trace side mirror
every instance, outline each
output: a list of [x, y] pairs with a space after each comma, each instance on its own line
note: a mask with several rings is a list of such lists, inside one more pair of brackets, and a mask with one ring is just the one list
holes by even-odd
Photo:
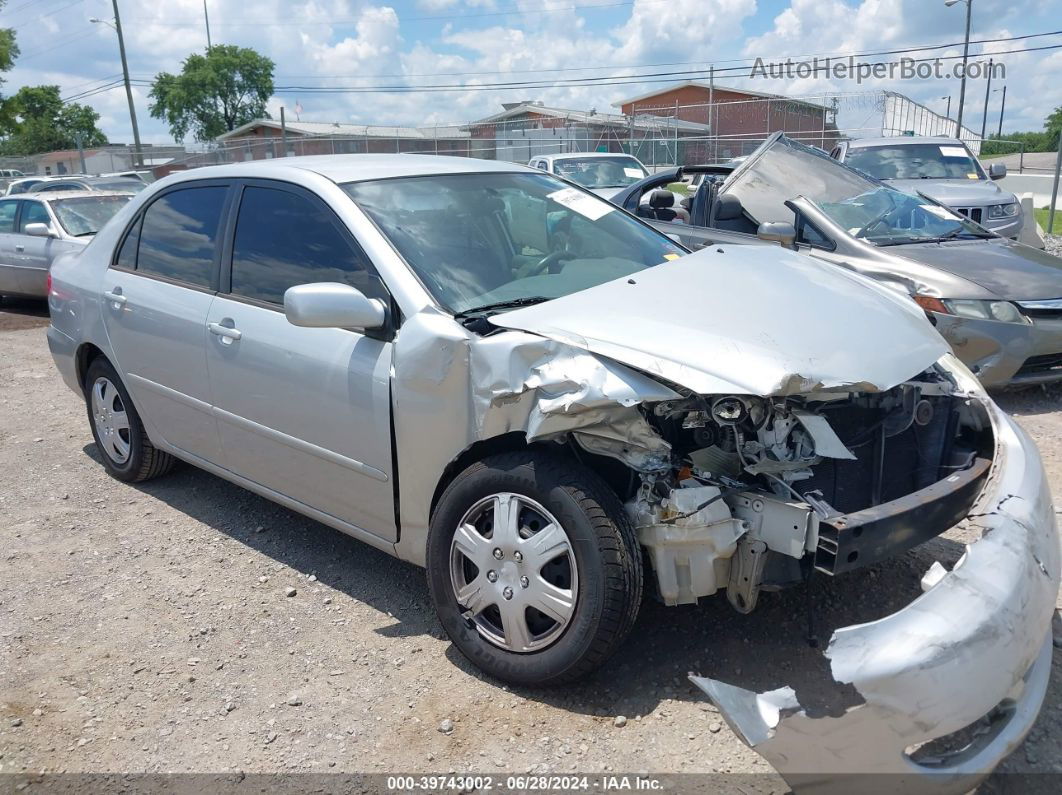
[[1007, 176], [1007, 166], [1003, 163], [992, 163], [989, 168], [989, 176], [991, 180], [998, 180]]
[[48, 238], [57, 237], [55, 233], [46, 223], [28, 223], [24, 228], [24, 234], [31, 236]]
[[787, 248], [795, 248], [796, 234], [795, 228], [792, 223], [784, 222], [764, 222], [758, 228], [757, 233], [757, 237], [762, 240], [772, 242], [776, 242]]
[[339, 283], [322, 282], [294, 286], [286, 290], [284, 297], [284, 309], [287, 320], [293, 325], [303, 327], [369, 329], [380, 328], [386, 321], [386, 310], [384, 304], [377, 299], [370, 299], [354, 287]]

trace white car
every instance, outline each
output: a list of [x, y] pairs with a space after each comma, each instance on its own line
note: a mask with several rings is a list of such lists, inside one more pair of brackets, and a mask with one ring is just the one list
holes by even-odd
[[644, 165], [635, 157], [620, 153], [608, 153], [592, 152], [568, 154], [543, 155], [532, 158], [528, 165], [569, 180], [585, 188], [606, 199], [610, 199], [622, 189], [648, 176], [648, 172]]

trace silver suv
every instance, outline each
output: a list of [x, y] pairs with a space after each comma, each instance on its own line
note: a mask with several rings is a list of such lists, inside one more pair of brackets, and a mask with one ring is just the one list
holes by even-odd
[[991, 164], [987, 172], [961, 140], [948, 138], [896, 136], [883, 138], [856, 139], [839, 143], [830, 153], [834, 158], [904, 191], [922, 193], [1002, 237], [1016, 238], [1021, 231], [1024, 219], [1022, 208], [1014, 194], [999, 187], [994, 181], [1005, 177], [1008, 171], [1003, 163]]
[[[807, 711], [788, 687], [759, 694], [728, 683], [696, 678], [739, 732], [788, 776], [795, 764], [829, 776], [891, 771], [966, 792], [1029, 730], [1044, 697], [1051, 664], [1050, 623], [1059, 586], [1060, 548], [1044, 472], [1034, 445], [990, 399], [910, 299], [855, 273], [773, 246], [713, 246], [693, 254], [613, 204], [542, 171], [500, 162], [407, 155], [351, 155], [245, 163], [183, 172], [144, 188], [80, 254], [53, 265], [49, 346], [66, 383], [86, 399], [90, 427], [107, 471], [130, 483], [162, 475], [181, 459], [427, 569], [431, 600], [454, 645], [479, 667], [502, 680], [523, 685], [558, 684], [585, 675], [617, 650], [634, 623], [646, 581], [665, 605], [689, 604], [718, 593], [743, 614], [755, 609], [761, 592], [855, 572], [936, 536], [966, 518], [988, 530], [951, 572], [934, 565], [919, 599], [877, 622], [838, 629], [827, 648], [823, 686], [849, 705], [840, 712]], [[922, 768], [904, 750], [992, 714], [993, 727], [959, 755]]]

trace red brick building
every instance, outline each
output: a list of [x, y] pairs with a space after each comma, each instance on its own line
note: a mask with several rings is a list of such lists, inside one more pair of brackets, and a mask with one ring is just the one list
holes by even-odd
[[834, 108], [813, 102], [700, 81], [689, 81], [615, 103], [625, 116], [651, 115], [657, 117], [671, 116], [686, 121], [709, 125], [714, 148], [708, 159], [723, 159], [749, 153], [770, 133], [782, 130], [792, 137], [828, 150], [837, 137]]

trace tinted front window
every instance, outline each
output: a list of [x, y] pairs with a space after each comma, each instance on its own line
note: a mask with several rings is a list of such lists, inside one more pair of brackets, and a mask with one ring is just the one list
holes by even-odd
[[48, 210], [39, 202], [22, 202], [22, 214], [18, 221], [18, 230], [23, 233], [29, 224], [42, 224], [51, 225], [52, 221], [48, 216]]
[[219, 185], [176, 190], [153, 202], [144, 213], [137, 263], [137, 270], [178, 280], [204, 287], [211, 286], [218, 228], [228, 189]]
[[0, 201], [0, 233], [6, 232], [9, 233], [14, 231], [14, 224], [17, 206], [17, 201], [10, 200], [8, 201]]
[[984, 175], [979, 165], [962, 144], [932, 144], [927, 143], [857, 148], [850, 148], [846, 160], [847, 164], [880, 179], [985, 179]]
[[339, 282], [354, 286], [370, 297], [384, 298], [382, 287], [362, 253], [357, 251], [337, 227], [329, 211], [304, 197], [288, 191], [248, 186], [242, 196], [233, 245], [231, 293], [282, 305], [284, 292], [291, 286], [317, 282]]
[[346, 184], [343, 188], [380, 228], [439, 303], [456, 313], [495, 302], [529, 298], [552, 299], [628, 275], [687, 253], [662, 234], [646, 226], [603, 199], [570, 186], [543, 172], [444, 175], [395, 179]]
[[61, 224], [68, 234], [75, 236], [87, 236], [97, 233], [129, 200], [131, 196], [89, 196], [56, 200], [52, 200], [52, 206]]
[[558, 159], [554, 161], [554, 173], [588, 188], [600, 188], [623, 187], [643, 179], [647, 174], [637, 160], [628, 156], [616, 156], [614, 157], [578, 157]]
[[33, 223], [42, 223], [46, 225], [51, 225], [51, 220], [47, 211], [42, 203], [28, 200], [23, 203], [22, 213], [20, 217], [19, 226], [19, 232], [24, 232], [27, 225]]

